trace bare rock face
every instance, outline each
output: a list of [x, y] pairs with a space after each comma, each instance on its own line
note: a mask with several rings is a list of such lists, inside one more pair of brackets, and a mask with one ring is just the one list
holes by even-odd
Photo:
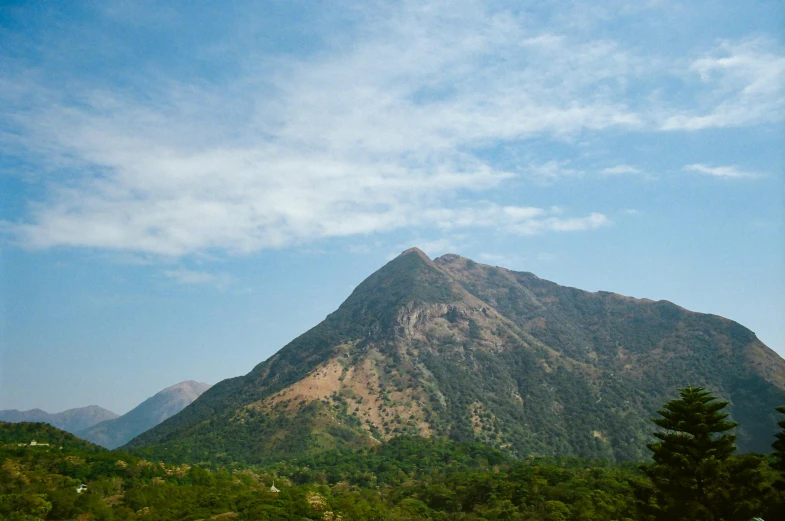
[[98, 445], [108, 448], [113, 449], [126, 443], [136, 436], [153, 427], [181, 411], [189, 405], [205, 391], [211, 387], [207, 384], [193, 381], [185, 381], [162, 390], [151, 397], [125, 415], [104, 421], [81, 431], [76, 434], [82, 438]]
[[637, 299], [606, 292], [587, 292], [542, 280], [532, 274], [483, 265], [453, 254], [431, 260], [417, 248], [408, 250], [363, 281], [334, 313], [244, 376], [220, 382], [179, 413], [131, 441], [126, 448], [139, 447], [198, 462], [217, 453], [228, 460], [256, 462], [339, 447], [368, 446], [399, 435], [445, 436], [462, 441], [478, 440], [517, 455], [572, 455], [634, 461], [646, 457], [652, 429], [648, 418], [681, 387], [703, 385], [731, 402], [732, 417], [741, 423], [737, 433], [741, 450], [767, 451], [777, 424], [771, 420], [773, 408], [785, 402], [785, 361], [759, 341], [752, 332], [737, 323], [717, 316], [691, 312], [669, 302]]

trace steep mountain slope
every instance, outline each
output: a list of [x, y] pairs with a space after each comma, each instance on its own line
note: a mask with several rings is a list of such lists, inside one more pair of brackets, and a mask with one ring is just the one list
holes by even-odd
[[59, 413], [51, 414], [39, 409], [33, 409], [28, 411], [8, 410], [0, 411], [0, 421], [13, 423], [24, 422], [40, 422], [47, 423], [63, 430], [73, 433], [83, 430], [103, 421], [113, 419], [119, 416], [112, 412], [95, 405], [85, 407], [70, 409]]
[[204, 459], [261, 461], [344, 446], [368, 446], [401, 434], [448, 436], [459, 441], [479, 440], [517, 455], [558, 454], [626, 460], [644, 459], [652, 428], [647, 418], [682, 385], [704, 385], [731, 400], [733, 417], [742, 423], [738, 441], [743, 450], [767, 451], [775, 428], [774, 407], [785, 402], [785, 362], [744, 327], [721, 317], [690, 312], [668, 302], [640, 300], [604, 292], [590, 293], [544, 281], [531, 274], [484, 266], [452, 254], [431, 261], [421, 251], [411, 248], [365, 280], [334, 313], [244, 376], [220, 382], [180, 413], [128, 443], [129, 448], [145, 447], [148, 452], [196, 461]]
[[162, 390], [135, 408], [120, 417], [104, 421], [77, 433], [82, 438], [98, 445], [111, 449], [121, 446], [140, 434], [179, 412], [210, 388], [209, 384], [192, 381], [185, 381]]

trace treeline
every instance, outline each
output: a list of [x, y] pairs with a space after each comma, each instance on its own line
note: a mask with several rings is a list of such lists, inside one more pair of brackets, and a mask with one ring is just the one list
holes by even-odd
[[[326, 457], [314, 468], [296, 466], [262, 469], [213, 469], [150, 462], [130, 455], [113, 452], [78, 454], [36, 450], [32, 447], [2, 449], [3, 465], [0, 471], [0, 519], [190, 520], [203, 519], [274, 520], [407, 520], [430, 519], [494, 520], [509, 519], [551, 520], [566, 519], [605, 520], [634, 519], [633, 497], [627, 481], [636, 471], [579, 460], [531, 460], [523, 462], [504, 462], [480, 469], [485, 456], [472, 457], [475, 447], [437, 440], [411, 439], [397, 441], [393, 451], [380, 451], [377, 457], [343, 464], [335, 475]], [[424, 463], [421, 450], [440, 459]], [[86, 482], [87, 492], [79, 494], [75, 488]], [[401, 459], [387, 459], [393, 452]], [[284, 476], [284, 470], [292, 471], [291, 477]]]
[[[769, 520], [785, 519], [785, 417], [771, 456], [735, 455], [734, 425], [722, 410], [727, 405], [700, 388], [687, 388], [660, 410], [650, 464], [625, 466], [573, 458], [533, 458], [517, 461], [497, 450], [480, 444], [402, 436], [373, 449], [361, 451], [336, 451], [260, 467], [222, 466], [206, 467], [150, 461], [135, 455], [98, 449], [44, 424], [3, 424], [0, 428], [0, 519], [19, 520], [223, 520], [414, 520], [651, 521], [683, 519], [698, 521], [747, 521], [756, 516]], [[29, 446], [30, 436], [50, 446]], [[81, 483], [87, 484], [86, 492], [76, 492]]]

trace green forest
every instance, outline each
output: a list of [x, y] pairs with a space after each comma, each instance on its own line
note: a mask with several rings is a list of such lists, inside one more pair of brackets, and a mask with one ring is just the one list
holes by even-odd
[[699, 521], [748, 521], [756, 517], [767, 520], [785, 519], [785, 407], [778, 408], [780, 429], [768, 455], [736, 454], [734, 424], [723, 410], [728, 405], [701, 388], [687, 388], [664, 405], [652, 422], [651, 460], [638, 464], [618, 464], [574, 458], [513, 458], [504, 452], [479, 443], [401, 436], [373, 448], [361, 450], [334, 450], [317, 455], [296, 457], [263, 466], [206, 462], [200, 465], [146, 459], [144, 454], [105, 450], [42, 423], [0, 424], [0, 520], [223, 520], [422, 520], [653, 521], [681, 519]]

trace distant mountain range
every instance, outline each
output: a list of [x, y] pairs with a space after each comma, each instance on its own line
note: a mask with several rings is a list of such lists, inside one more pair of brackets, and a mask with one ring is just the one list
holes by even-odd
[[126, 443], [136, 436], [160, 423], [180, 411], [191, 403], [206, 390], [210, 388], [209, 384], [192, 381], [184, 381], [160, 391], [127, 413], [121, 416], [95, 405], [72, 409], [59, 413], [51, 414], [39, 409], [33, 409], [29, 411], [7, 410], [0, 411], [0, 421], [13, 423], [30, 422], [39, 422], [46, 423], [103, 447], [113, 449]]
[[159, 392], [135, 408], [124, 415], [98, 423], [86, 429], [74, 432], [79, 437], [101, 446], [111, 449], [121, 446], [140, 434], [179, 412], [191, 403], [210, 387], [209, 384], [192, 381], [184, 381]]
[[144, 448], [148, 453], [191, 461], [235, 461], [260, 462], [343, 447], [368, 447], [401, 434], [446, 436], [458, 441], [481, 441], [515, 455], [572, 455], [621, 461], [646, 459], [653, 426], [649, 420], [660, 406], [687, 385], [704, 386], [731, 402], [732, 418], [739, 422], [738, 443], [743, 451], [769, 452], [776, 426], [774, 407], [785, 404], [785, 361], [757, 339], [753, 332], [727, 318], [689, 311], [669, 302], [633, 298], [607, 292], [588, 292], [555, 284], [528, 273], [487, 266], [451, 253], [433, 260], [417, 249], [409, 249], [366, 279], [335, 312], [244, 376], [221, 381], [179, 413], [132, 440], [125, 448]]
[[73, 433], [86, 429], [103, 421], [118, 418], [118, 414], [95, 405], [71, 409], [58, 413], [51, 414], [37, 408], [28, 411], [8, 410], [0, 410], [0, 421], [13, 423], [28, 422], [40, 422], [47, 423], [60, 429]]

